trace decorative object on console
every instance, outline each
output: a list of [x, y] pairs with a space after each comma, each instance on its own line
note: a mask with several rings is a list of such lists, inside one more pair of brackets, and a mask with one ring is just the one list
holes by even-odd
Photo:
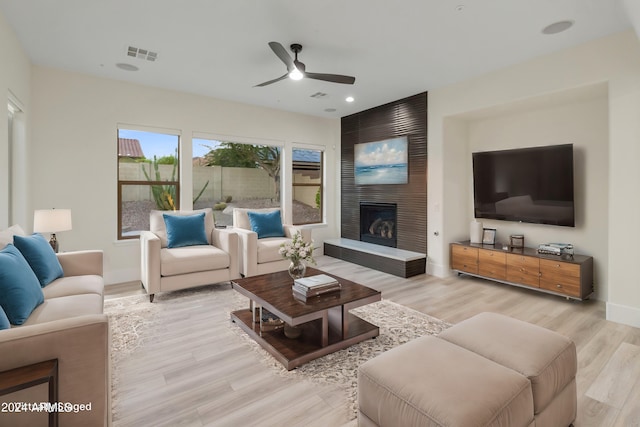
[[541, 254], [558, 255], [556, 256], [567, 255], [572, 257], [574, 253], [572, 244], [564, 243], [546, 243], [538, 246], [537, 252]]
[[59, 232], [72, 230], [72, 222], [70, 209], [49, 209], [45, 210], [34, 210], [34, 232], [43, 233], [52, 233], [49, 242], [55, 253], [58, 253], [59, 245], [55, 233]]
[[470, 242], [472, 243], [479, 244], [483, 242], [483, 226], [482, 222], [477, 221], [473, 220], [470, 225]]
[[494, 245], [495, 243], [496, 229], [490, 228], [484, 228], [483, 231], [482, 244]]
[[523, 248], [524, 246], [524, 235], [511, 235], [510, 238], [510, 247], [515, 248]]
[[315, 260], [313, 258], [313, 246], [311, 242], [305, 242], [300, 232], [296, 232], [291, 241], [288, 241], [281, 244], [279, 251], [281, 256], [291, 261], [291, 263], [288, 269], [289, 274], [294, 280], [304, 277], [306, 270], [306, 265], [302, 262], [305, 261], [315, 264]]

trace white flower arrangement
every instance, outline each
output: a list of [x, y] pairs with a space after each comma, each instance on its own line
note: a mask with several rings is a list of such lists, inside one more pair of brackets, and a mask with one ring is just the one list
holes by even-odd
[[288, 259], [293, 262], [297, 263], [302, 260], [315, 264], [315, 260], [313, 258], [313, 246], [311, 242], [305, 242], [302, 237], [301, 233], [297, 232], [293, 237], [291, 241], [289, 242], [282, 243], [279, 250], [279, 254], [284, 258]]

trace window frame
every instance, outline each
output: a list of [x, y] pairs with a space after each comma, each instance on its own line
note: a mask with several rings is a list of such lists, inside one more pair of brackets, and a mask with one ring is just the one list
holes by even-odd
[[[293, 213], [292, 211], [292, 224], [297, 226], [300, 225], [309, 225], [324, 224], [325, 188], [325, 165], [326, 147], [316, 146], [308, 146], [297, 144], [292, 146], [291, 157], [291, 202], [293, 203], [295, 195], [295, 187], [319, 187], [320, 195], [320, 203], [319, 207], [320, 217], [319, 221], [315, 222], [294, 222]], [[320, 152], [319, 173], [320, 171], [320, 183], [296, 183], [295, 180], [294, 155], [295, 150], [315, 151]]]
[[[181, 155], [182, 136], [179, 130], [124, 124], [118, 123], [116, 131], [116, 163], [117, 185], [117, 240], [120, 241], [139, 239], [139, 235], [133, 235], [127, 236], [122, 234], [123, 204], [122, 196], [124, 187], [129, 186], [146, 186], [151, 187], [155, 185], [170, 186], [175, 186], [175, 198], [174, 202], [176, 211], [180, 209], [181, 179]], [[176, 171], [177, 181], [152, 181], [120, 180], [119, 142], [121, 130], [138, 131], [175, 136], [177, 137], [176, 158]]]

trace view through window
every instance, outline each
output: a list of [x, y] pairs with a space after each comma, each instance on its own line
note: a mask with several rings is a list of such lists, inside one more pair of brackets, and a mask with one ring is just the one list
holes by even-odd
[[319, 150], [294, 148], [292, 153], [293, 183], [293, 224], [303, 224], [318, 223], [322, 222], [323, 189], [323, 169], [322, 164], [323, 152]]
[[198, 138], [193, 138], [193, 183], [194, 209], [213, 207], [216, 225], [232, 225], [233, 207], [250, 208], [280, 207], [281, 151], [280, 147], [267, 145], [241, 143]]
[[131, 239], [139, 237], [140, 231], [149, 229], [149, 214], [151, 210], [170, 210], [179, 209], [180, 190], [179, 175], [179, 149], [180, 135], [119, 128], [118, 136], [118, 239]]

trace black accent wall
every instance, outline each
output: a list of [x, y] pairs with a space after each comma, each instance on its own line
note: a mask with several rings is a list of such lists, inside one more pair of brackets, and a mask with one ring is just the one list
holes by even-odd
[[[397, 248], [427, 254], [427, 92], [419, 94], [341, 118], [341, 237], [359, 241], [360, 229], [360, 202], [397, 203]], [[377, 141], [407, 135], [409, 138], [409, 184], [373, 185], [356, 186], [354, 178], [354, 144]]]

